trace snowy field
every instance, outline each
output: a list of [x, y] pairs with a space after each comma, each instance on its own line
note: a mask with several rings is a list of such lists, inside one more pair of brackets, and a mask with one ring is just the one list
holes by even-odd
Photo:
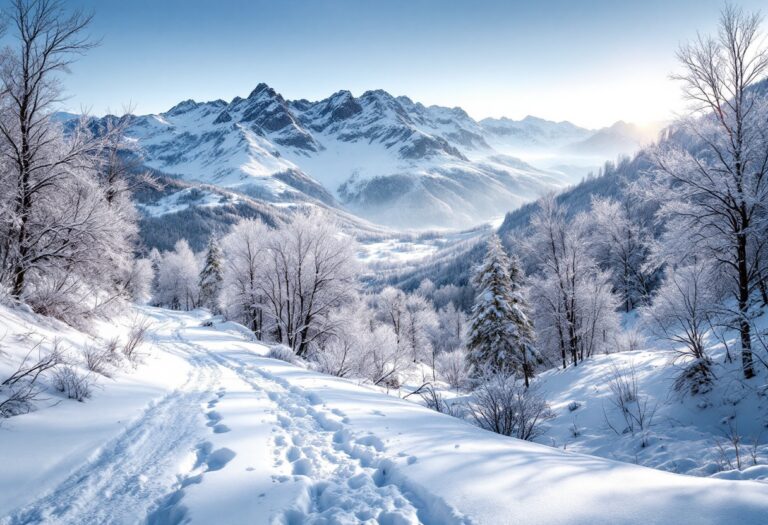
[[[560, 448], [689, 475], [768, 481], [768, 385], [762, 380], [744, 381], [738, 360], [727, 364], [724, 351], [720, 348], [712, 351], [714, 372], [718, 380], [711, 391], [694, 396], [677, 393], [672, 385], [681, 368], [674, 363], [675, 353], [664, 351], [633, 351], [592, 357], [581, 366], [544, 372], [537, 380], [541, 392], [557, 414], [546, 435], [537, 440]], [[617, 374], [629, 378], [634, 370], [637, 386], [637, 397], [647, 416], [646, 428], [627, 431], [627, 423], [614, 405], [611, 385]], [[736, 452], [731, 439], [739, 435], [741, 470], [737, 469]], [[638, 404], [629, 408], [636, 414]]]
[[[205, 327], [206, 312], [181, 313], [147, 308], [139, 311], [152, 322], [145, 363], [132, 372], [101, 379], [86, 403], [63, 399], [51, 391], [35, 412], [5, 420], [0, 431], [0, 522], [4, 524], [39, 523], [152, 523], [369, 523], [392, 524], [426, 523], [629, 524], [763, 524], [768, 513], [768, 484], [685, 476], [576, 453], [574, 443], [565, 450], [503, 437], [348, 380], [326, 376], [265, 357], [267, 347], [248, 341], [247, 332], [231, 322]], [[57, 336], [73, 347], [84, 344], [88, 337], [62, 325], [3, 309], [4, 338], [0, 372], [5, 374], [29, 345], [30, 330], [46, 337]], [[123, 327], [99, 326], [101, 337], [118, 336]], [[564, 399], [554, 401], [560, 413]], [[580, 377], [586, 389], [591, 378]]]

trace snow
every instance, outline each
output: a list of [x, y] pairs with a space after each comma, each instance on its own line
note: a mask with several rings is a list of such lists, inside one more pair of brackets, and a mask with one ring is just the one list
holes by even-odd
[[[246, 99], [235, 99], [229, 104], [221, 102], [195, 103], [189, 100], [160, 115], [137, 116], [128, 133], [128, 138], [136, 143], [148, 166], [186, 179], [246, 191], [252, 186], [275, 201], [313, 200], [315, 193], [278, 177], [290, 173], [317, 184], [354, 212], [382, 224], [403, 227], [468, 227], [572, 182], [558, 172], [537, 169], [493, 151], [485, 141], [486, 131], [459, 108], [425, 107], [404, 98], [395, 99], [383, 91], [368, 92], [356, 99], [343, 92], [317, 103], [290, 103], [266, 86], [260, 86]], [[217, 120], [224, 110], [232, 121]], [[373, 186], [365, 185], [375, 179]]]
[[436, 253], [439, 249], [439, 242], [426, 242], [412, 241], [396, 238], [373, 242], [359, 244], [358, 260], [367, 264], [379, 262], [395, 264], [407, 263], [414, 263], [424, 259]]
[[[768, 390], [763, 379], [750, 382], [742, 380], [738, 362], [726, 363], [722, 348], [713, 351], [714, 373], [718, 379], [710, 392], [693, 396], [673, 391], [673, 383], [681, 368], [673, 363], [675, 355], [672, 351], [655, 350], [637, 351], [595, 356], [576, 367], [545, 372], [535, 381], [558, 415], [550, 424], [550, 429], [540, 441], [560, 448], [635, 463], [668, 471], [700, 476], [711, 476], [733, 479], [760, 479], [768, 482], [768, 444], [764, 441], [768, 422]], [[609, 428], [606, 418], [621, 431], [624, 427], [620, 416], [610, 402], [611, 394], [609, 385], [615, 370], [626, 371], [635, 370], [640, 394], [655, 411], [651, 426], [646, 432], [617, 435]], [[721, 472], [721, 455], [717, 446], [718, 442], [727, 446], [731, 460], [736, 463], [727, 436], [729, 423], [741, 436], [745, 465], [751, 465], [748, 451], [754, 439], [758, 440], [758, 459], [763, 465], [734, 472]], [[578, 431], [578, 436], [573, 435], [574, 424]]]
[[[761, 524], [768, 512], [768, 483], [683, 476], [503, 437], [351, 381], [328, 376], [266, 357], [268, 348], [251, 340], [244, 328], [231, 323], [219, 323], [204, 311], [183, 313], [143, 307], [138, 311], [154, 322], [145, 365], [104, 382], [85, 404], [67, 400], [40, 406], [37, 412], [5, 420], [0, 433], [0, 523], [259, 523], [566, 523], [599, 523]], [[9, 356], [18, 355], [20, 347], [12, 336], [32, 329], [61, 334], [74, 344], [89, 337], [58, 325], [44, 326], [38, 318], [3, 309], [3, 321], [10, 329], [4, 343]], [[103, 334], [115, 330], [104, 324], [95, 330]]]
[[208, 208], [215, 207], [227, 204], [234, 204], [239, 200], [237, 194], [232, 193], [224, 194], [220, 192], [207, 191], [199, 188], [186, 188], [172, 193], [150, 204], [139, 204], [140, 209], [148, 216], [155, 217], [179, 212], [191, 207], [201, 207]]

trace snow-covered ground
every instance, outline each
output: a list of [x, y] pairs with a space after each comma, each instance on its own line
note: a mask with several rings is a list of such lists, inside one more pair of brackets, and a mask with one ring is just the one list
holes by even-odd
[[[153, 322], [145, 362], [136, 371], [101, 380], [91, 399], [83, 403], [51, 397], [36, 412], [4, 420], [0, 433], [0, 514], [2, 524], [33, 523], [361, 523], [591, 523], [762, 524], [768, 514], [768, 484], [752, 481], [733, 481], [685, 476], [594, 457], [494, 435], [469, 424], [350, 381], [323, 375], [266, 357], [267, 348], [248, 340], [247, 331], [229, 322], [205, 326], [206, 312], [181, 313], [143, 307], [139, 312]], [[49, 336], [56, 334], [74, 345], [87, 337], [55, 323], [44, 326], [33, 316], [4, 310], [3, 374], [18, 355], [30, 330]], [[101, 336], [113, 335], [111, 326], [99, 326]]]
[[[673, 384], [681, 368], [674, 363], [675, 354], [668, 351], [636, 351], [594, 356], [578, 367], [544, 372], [537, 380], [541, 392], [558, 415], [549, 425], [549, 431], [538, 441], [569, 450], [634, 463], [669, 471], [693, 475], [768, 480], [768, 388], [764, 375], [750, 381], [742, 380], [739, 359], [727, 364], [722, 347], [713, 352], [714, 363], [713, 370], [717, 378], [711, 391], [694, 396], [674, 390]], [[647, 414], [648, 424], [645, 429], [636, 428], [631, 432], [620, 412], [611, 401], [615, 398], [610, 386], [617, 373], [630, 380], [633, 372], [636, 379], [639, 402]], [[728, 462], [736, 466], [735, 451], [730, 437], [740, 435], [742, 471], [729, 467]], [[639, 405], [633, 404], [631, 410], [636, 411]]]
[[[761, 524], [768, 515], [768, 484], [751, 481], [731, 481], [684, 476], [585, 455], [507, 438], [486, 432], [467, 423], [349, 381], [323, 375], [265, 357], [268, 348], [250, 341], [242, 328], [228, 322], [205, 327], [206, 312], [181, 313], [145, 308], [139, 312], [153, 321], [148, 346], [149, 357], [136, 371], [101, 380], [91, 399], [83, 403], [51, 397], [33, 413], [4, 420], [0, 435], [0, 514], [3, 524], [32, 523], [383, 523], [732, 523]], [[46, 337], [57, 335], [72, 345], [85, 342], [86, 336], [52, 322], [42, 327], [38, 317], [2, 310], [5, 328], [3, 372], [7, 372], [31, 330]], [[106, 325], [98, 327], [103, 336], [113, 335], [114, 329]]]

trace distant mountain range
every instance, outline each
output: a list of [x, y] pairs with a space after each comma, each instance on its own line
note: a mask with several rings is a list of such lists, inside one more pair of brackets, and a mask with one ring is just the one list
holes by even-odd
[[[207, 102], [183, 101], [164, 113], [131, 117], [127, 135], [148, 167], [192, 184], [211, 185], [277, 206], [311, 202], [347, 211], [376, 223], [399, 228], [466, 227], [496, 217], [546, 192], [574, 182], [563, 170], [543, 169], [519, 159], [529, 152], [607, 160], [637, 150], [646, 139], [637, 127], [621, 122], [601, 130], [588, 130], [567, 122], [553, 122], [529, 116], [519, 121], [504, 118], [476, 121], [460, 108], [425, 106], [404, 96], [395, 97], [382, 90], [368, 91], [357, 97], [342, 90], [321, 101], [287, 100], [266, 84], [259, 84], [247, 97]], [[154, 215], [177, 212], [181, 207], [196, 205], [216, 206], [217, 198], [205, 198], [205, 189], [200, 202], [169, 194], [145, 206], [145, 212]]]

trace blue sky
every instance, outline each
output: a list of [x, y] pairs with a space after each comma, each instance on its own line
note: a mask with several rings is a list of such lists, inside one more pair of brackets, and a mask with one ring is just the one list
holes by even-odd
[[[102, 44], [77, 61], [64, 79], [67, 109], [87, 108], [98, 114], [132, 104], [139, 113], [161, 112], [183, 99], [208, 100], [247, 95], [258, 82], [266, 82], [288, 98], [321, 99], [343, 88], [358, 94], [378, 87], [425, 103], [464, 107], [475, 118], [506, 116], [519, 119], [528, 114], [593, 127], [605, 126], [619, 119], [641, 122], [665, 119], [681, 108], [678, 86], [667, 77], [676, 68], [674, 53], [679, 43], [695, 36], [697, 30], [713, 31], [722, 2], [713, 0], [584, 1], [550, 0], [531, 2], [501, 1], [405, 0], [284, 0], [271, 2], [236, 0], [69, 0], [67, 5], [79, 5], [96, 13], [91, 32]], [[748, 9], [759, 8], [763, 1], [746, 0], [738, 4]]]

